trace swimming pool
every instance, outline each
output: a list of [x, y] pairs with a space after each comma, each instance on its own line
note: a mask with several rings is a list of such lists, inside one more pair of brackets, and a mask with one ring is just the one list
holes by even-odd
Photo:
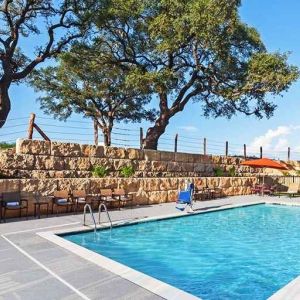
[[66, 239], [130, 267], [204, 299], [266, 299], [283, 286], [300, 274], [300, 207], [295, 207], [272, 205], [256, 205], [250, 206], [159, 221], [142, 223], [130, 226], [117, 227], [112, 230], [104, 230], [95, 236], [93, 232], [71, 234], [62, 236]]

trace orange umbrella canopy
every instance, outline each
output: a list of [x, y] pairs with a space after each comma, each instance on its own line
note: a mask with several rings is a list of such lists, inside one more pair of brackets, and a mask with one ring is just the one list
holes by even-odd
[[285, 166], [273, 160], [266, 158], [260, 158], [262, 159], [249, 160], [242, 162], [241, 165], [250, 166], [250, 167], [259, 168], [269, 168], [285, 170], [289, 169]]

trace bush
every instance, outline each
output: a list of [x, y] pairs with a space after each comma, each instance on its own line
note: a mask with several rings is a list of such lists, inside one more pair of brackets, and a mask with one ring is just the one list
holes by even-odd
[[108, 172], [108, 170], [103, 166], [97, 166], [93, 167], [92, 173], [94, 177], [99, 177], [101, 178], [106, 176]]
[[133, 176], [135, 172], [133, 166], [129, 165], [130, 166], [123, 166], [120, 170], [121, 175], [127, 178]]
[[230, 177], [235, 177], [236, 175], [236, 170], [234, 166], [233, 166], [229, 169], [228, 173]]
[[220, 167], [216, 167], [215, 169], [214, 167], [214, 175], [217, 177], [222, 177], [224, 174], [223, 168], [222, 170]]
[[0, 142], [0, 149], [8, 149], [13, 148], [17, 145], [14, 143]]

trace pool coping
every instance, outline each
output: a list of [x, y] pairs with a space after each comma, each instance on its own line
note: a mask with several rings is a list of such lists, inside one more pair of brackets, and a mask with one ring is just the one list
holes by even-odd
[[[168, 300], [182, 299], [183, 300], [189, 300], [202, 299], [191, 294], [171, 285], [143, 273], [102, 255], [65, 239], [61, 236], [73, 233], [77, 233], [88, 232], [94, 230], [89, 226], [80, 226], [72, 228], [41, 232], [36, 233], [36, 234], [61, 247], [123, 278], [147, 290], [156, 295]], [[204, 210], [198, 211], [191, 213], [183, 212], [183, 214], [171, 214], [139, 219], [129, 219], [125, 221], [116, 221], [112, 223], [114, 227], [129, 226], [141, 223], [160, 221], [168, 219], [185, 217], [195, 215], [208, 213], [230, 209], [238, 208], [256, 205], [267, 204], [291, 205], [300, 206], [299, 204], [276, 201], [262, 201], [260, 202], [248, 202], [236, 204], [228, 204], [217, 207], [208, 208]], [[300, 276], [298, 276], [273, 294], [269, 299], [273, 300], [288, 299], [285, 297], [291, 293], [299, 295], [300, 291]], [[104, 223], [101, 225], [96, 225], [98, 230], [106, 229], [110, 227], [110, 223]]]

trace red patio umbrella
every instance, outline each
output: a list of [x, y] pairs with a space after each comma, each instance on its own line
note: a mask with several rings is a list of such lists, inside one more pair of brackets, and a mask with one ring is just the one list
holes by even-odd
[[[282, 170], [288, 170], [288, 168], [282, 164], [278, 162], [271, 159], [266, 158], [262, 158], [260, 159], [248, 160], [241, 163], [241, 165], [248, 166], [255, 168], [270, 168]], [[264, 183], [264, 173], [263, 175], [263, 185]]]

